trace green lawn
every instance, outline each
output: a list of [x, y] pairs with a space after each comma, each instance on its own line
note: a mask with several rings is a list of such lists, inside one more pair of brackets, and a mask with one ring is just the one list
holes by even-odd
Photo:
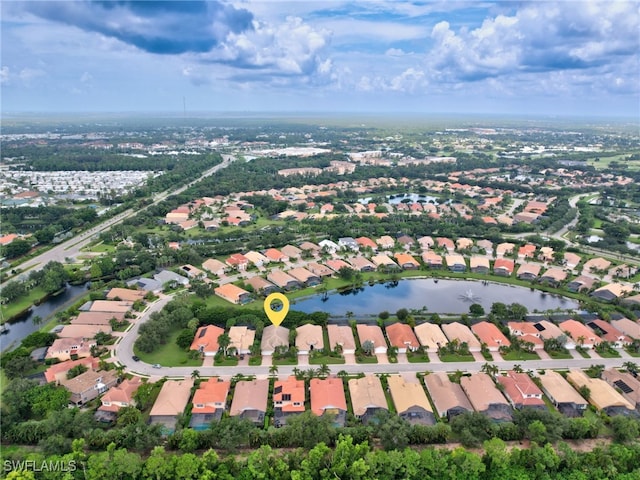
[[601, 352], [596, 351], [597, 354], [603, 358], [620, 358], [621, 356], [619, 352], [613, 349], [609, 349], [609, 350]]
[[503, 360], [512, 361], [540, 360], [540, 358], [536, 352], [532, 353], [521, 351], [513, 351], [501, 356], [505, 359]]
[[238, 364], [238, 359], [235, 357], [229, 357], [219, 360], [215, 360], [214, 362], [214, 366], [237, 366]]
[[297, 365], [298, 363], [297, 358], [291, 358], [275, 359], [275, 357], [272, 361], [273, 366], [274, 365]]
[[16, 300], [5, 305], [0, 305], [0, 310], [2, 314], [2, 319], [6, 321], [26, 310], [38, 301], [45, 298], [47, 294], [41, 287], [35, 287], [29, 291], [27, 295], [21, 297]]
[[262, 363], [262, 356], [260, 355], [257, 356], [249, 358], [249, 365], [252, 366], [260, 366]]
[[83, 251], [95, 252], [96, 253], [113, 253], [116, 251], [116, 247], [111, 245], [106, 244], [102, 242], [100, 243], [86, 247]]
[[629, 349], [625, 348], [625, 350], [629, 355], [633, 357], [638, 358], [640, 357], [640, 352], [634, 352]]
[[425, 353], [423, 354], [407, 353], [407, 358], [409, 363], [428, 363], [430, 360], [428, 354]]
[[345, 362], [344, 357], [333, 357], [324, 355], [322, 356], [316, 356], [309, 358], [309, 365], [322, 365], [323, 363], [330, 364], [344, 364]]
[[359, 364], [377, 364], [378, 362], [377, 358], [374, 354], [373, 356], [356, 356], [356, 362]]
[[576, 350], [583, 358], [591, 358], [587, 350], [583, 348], [579, 347], [577, 347]]
[[558, 359], [556, 360], [565, 359], [569, 359], [573, 358], [569, 352], [557, 352], [553, 351], [551, 352], [547, 352], [552, 359]]
[[1, 395], [4, 391], [7, 385], [9, 380], [6, 376], [3, 369], [0, 369], [0, 393]]
[[176, 345], [176, 340], [180, 332], [179, 330], [169, 335], [166, 344], [162, 345], [156, 350], [150, 353], [145, 353], [140, 351], [134, 347], [134, 353], [139, 357], [141, 361], [151, 364], [159, 364], [166, 367], [179, 366], [202, 366], [202, 359], [189, 359], [188, 352], [181, 349]]
[[448, 354], [443, 354], [438, 356], [442, 362], [471, 362], [475, 361], [473, 355], [468, 355]]

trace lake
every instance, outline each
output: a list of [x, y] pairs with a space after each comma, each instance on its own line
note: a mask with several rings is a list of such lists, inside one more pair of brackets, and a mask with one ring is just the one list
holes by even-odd
[[[68, 285], [64, 291], [59, 295], [51, 297], [39, 305], [32, 307], [29, 313], [16, 321], [8, 322], [4, 324], [9, 331], [0, 335], [0, 351], [15, 348], [28, 335], [40, 329], [43, 325], [47, 323], [56, 312], [64, 307], [70, 306], [75, 301], [87, 292], [87, 284], [81, 285]], [[33, 318], [38, 316], [42, 319], [41, 323], [37, 324], [33, 322]]]
[[479, 281], [430, 279], [407, 279], [394, 283], [378, 284], [347, 292], [333, 292], [325, 298], [320, 294], [298, 300], [292, 305], [292, 309], [306, 312], [323, 311], [335, 316], [344, 316], [348, 310], [357, 315], [377, 314], [382, 311], [396, 312], [400, 308], [415, 309], [427, 308], [427, 312], [459, 314], [469, 312], [469, 306], [474, 303], [480, 303], [488, 313], [494, 302], [523, 304], [531, 313], [536, 309], [540, 311], [559, 308], [563, 310], [578, 309], [578, 303], [570, 299], [549, 294], [528, 288], [496, 283], [486, 283]]

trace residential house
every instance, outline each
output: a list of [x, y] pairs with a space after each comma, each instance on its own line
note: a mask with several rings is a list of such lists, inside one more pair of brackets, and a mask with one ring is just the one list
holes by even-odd
[[93, 300], [89, 309], [89, 311], [94, 312], [99, 312], [120, 313], [125, 314], [130, 311], [133, 305], [133, 302], [120, 300], [119, 301], [103, 300]]
[[432, 248], [435, 244], [434, 239], [430, 236], [423, 236], [417, 239], [420, 246], [423, 251], [426, 251]]
[[388, 388], [397, 412], [400, 417], [412, 424], [430, 425], [434, 425], [436, 421], [431, 405], [420, 383], [417, 382], [413, 383], [406, 382], [402, 376], [398, 375], [391, 375], [387, 378]]
[[299, 355], [309, 355], [312, 351], [317, 350], [323, 351], [324, 347], [324, 344], [322, 327], [319, 325], [308, 324], [300, 326], [296, 330], [296, 346]]
[[371, 260], [377, 268], [375, 269], [396, 270], [401, 268], [387, 255], [385, 254], [379, 254], [372, 256]]
[[338, 245], [343, 249], [344, 249], [352, 251], [358, 251], [359, 249], [359, 245], [356, 240], [352, 237], [342, 237], [338, 239]]
[[450, 419], [457, 415], [467, 412], [472, 412], [473, 408], [467, 397], [461, 387], [458, 383], [451, 382], [446, 372], [433, 372], [423, 377], [426, 386], [438, 414], [443, 417]]
[[505, 242], [497, 245], [496, 250], [496, 256], [500, 258], [512, 254], [514, 249], [515, 249], [515, 244], [507, 242]]
[[287, 417], [301, 413], [305, 411], [305, 384], [304, 380], [298, 380], [293, 376], [289, 376], [285, 381], [280, 380], [275, 382], [273, 393], [274, 417], [274, 421], [276, 428], [286, 424]]
[[47, 351], [46, 358], [51, 359], [56, 358], [61, 361], [70, 360], [75, 356], [78, 358], [87, 357], [91, 356], [91, 348], [97, 345], [96, 341], [92, 339], [85, 339], [81, 337], [74, 338], [61, 338], [54, 340], [52, 344]]
[[589, 388], [589, 403], [599, 410], [603, 411], [610, 416], [617, 415], [631, 415], [635, 413], [635, 405], [630, 402], [619, 393], [615, 388], [608, 384], [605, 380], [597, 378], [590, 378], [583, 370], [571, 369], [567, 375], [567, 380], [577, 389], [584, 387]]
[[206, 381], [202, 381], [193, 395], [191, 417], [189, 427], [198, 430], [204, 430], [208, 429], [212, 421], [220, 421], [225, 410], [227, 398], [231, 385], [230, 381], [225, 381], [216, 377], [211, 377]]
[[493, 256], [494, 249], [493, 248], [493, 244], [490, 240], [482, 239], [483, 240], [478, 240], [476, 243], [478, 247], [479, 248], [485, 251], [485, 254], [489, 257]]
[[113, 320], [120, 322], [125, 319], [125, 313], [99, 312], [92, 312], [79, 312], [75, 318], [70, 321], [71, 325], [110, 325], [112, 319]]
[[520, 410], [524, 408], [547, 409], [542, 398], [543, 394], [539, 387], [538, 387], [527, 373], [520, 373], [510, 370], [504, 375], [499, 375], [496, 380], [503, 388], [504, 394], [514, 408]]
[[627, 335], [633, 339], [640, 339], [640, 323], [625, 318], [617, 320], [612, 320], [610, 324], [620, 331]]
[[287, 245], [281, 248], [281, 252], [291, 260], [289, 261], [293, 261], [293, 259], [300, 259], [302, 255], [303, 251], [299, 248], [292, 245]]
[[242, 254], [236, 253], [227, 258], [225, 262], [227, 266], [236, 271], [243, 272], [248, 268], [249, 262], [248, 258]]
[[107, 300], [120, 300], [130, 302], [143, 301], [145, 296], [148, 292], [144, 290], [137, 290], [124, 288], [120, 288], [116, 287], [110, 289], [106, 296]]
[[554, 260], [554, 252], [553, 248], [544, 246], [546, 247], [541, 247], [538, 255], [538, 259], [544, 262], [553, 262]]
[[597, 334], [604, 340], [611, 343], [616, 348], [621, 348], [631, 343], [632, 339], [619, 330], [611, 324], [601, 319], [596, 319], [587, 323], [587, 326]]
[[90, 356], [77, 359], [78, 360], [69, 360], [54, 364], [45, 370], [44, 375], [47, 383], [54, 382], [58, 383], [61, 380], [66, 378], [68, 371], [77, 366], [81, 365], [90, 370], [97, 370], [99, 366], [99, 359]]
[[516, 275], [518, 279], [523, 280], [527, 280], [532, 281], [537, 279], [541, 269], [541, 266], [538, 264], [528, 263], [524, 263], [519, 266]]
[[229, 268], [229, 266], [222, 262], [216, 259], [209, 259], [202, 263], [202, 268], [208, 271], [217, 277], [221, 277], [225, 275]]
[[175, 288], [179, 286], [186, 286], [190, 283], [188, 278], [168, 270], [162, 270], [153, 276], [154, 280], [155, 280], [165, 287], [168, 286], [171, 288]]
[[270, 259], [264, 255], [256, 251], [250, 251], [244, 254], [244, 256], [252, 264], [257, 268], [260, 268], [269, 263], [270, 263]]
[[532, 322], [508, 322], [508, 327], [511, 334], [518, 337], [523, 342], [533, 343], [535, 349], [540, 349], [544, 348], [544, 340], [551, 339], [555, 339], [562, 337], [565, 341], [564, 348], [571, 349], [575, 349], [575, 343], [557, 326], [548, 320], [544, 320], [536, 323]]
[[322, 247], [316, 244], [311, 242], [305, 241], [306, 242], [302, 242], [299, 246], [302, 251], [311, 253], [312, 255], [316, 255], [320, 253]]
[[267, 276], [267, 280], [277, 286], [277, 287], [287, 291], [292, 290], [301, 286], [301, 283], [297, 279], [285, 272], [280, 270], [272, 270]]
[[438, 247], [438, 248], [445, 249], [449, 254], [453, 253], [455, 249], [455, 245], [454, 243], [451, 239], [443, 237], [437, 237], [436, 239], [436, 243]]
[[582, 272], [585, 274], [596, 274], [600, 272], [604, 273], [608, 270], [611, 265], [611, 262], [600, 257], [596, 257], [589, 260], [584, 263]]
[[501, 346], [508, 347], [511, 345], [509, 340], [500, 330], [495, 324], [486, 321], [482, 321], [471, 326], [472, 332], [480, 339], [481, 343], [485, 344], [490, 351], [498, 351]]
[[502, 258], [497, 258], [494, 263], [493, 271], [495, 275], [510, 277], [513, 273], [515, 267], [515, 263], [512, 259]]
[[381, 249], [386, 250], [390, 250], [394, 248], [395, 244], [395, 240], [391, 237], [387, 235], [382, 236], [376, 240], [376, 242]]
[[339, 346], [343, 354], [354, 354], [355, 352], [356, 346], [352, 328], [346, 325], [339, 325], [331, 324], [327, 326], [330, 350], [334, 350]]
[[191, 396], [191, 390], [194, 385], [194, 381], [191, 377], [180, 380], [166, 380], [162, 387], [158, 396], [149, 414], [149, 420], [150, 424], [161, 424], [164, 434], [171, 434], [175, 429], [177, 421], [179, 415], [183, 414]]
[[194, 338], [190, 347], [190, 350], [195, 350], [206, 356], [215, 356], [218, 352], [220, 347], [219, 346], [218, 339], [220, 335], [224, 334], [224, 329], [214, 325], [208, 325], [197, 328]]
[[251, 302], [251, 294], [247, 291], [242, 288], [235, 285], [231, 283], [228, 283], [215, 288], [214, 291], [215, 295], [224, 299], [234, 304], [245, 304]]
[[277, 291], [279, 289], [270, 282], [260, 276], [256, 275], [244, 281], [246, 285], [250, 285], [253, 289], [253, 291], [259, 294], [265, 295], [265, 296]]
[[349, 260], [350, 265], [354, 270], [362, 272], [370, 272], [376, 270], [376, 265], [363, 256], [358, 256]]
[[57, 382], [66, 388], [71, 393], [69, 402], [77, 406], [83, 405], [99, 396], [117, 384], [118, 377], [116, 371], [99, 370], [101, 371], [92, 370], [88, 370], [68, 380], [65, 376]]
[[554, 267], [547, 270], [539, 279], [540, 283], [546, 283], [555, 287], [559, 286], [567, 277], [567, 272], [558, 267]]
[[310, 388], [311, 410], [316, 416], [328, 415], [332, 418], [334, 426], [341, 427], [345, 426], [347, 411], [347, 405], [343, 381], [339, 378], [331, 378], [321, 379], [315, 378], [310, 380]]
[[323, 251], [330, 254], [335, 254], [340, 248], [340, 246], [331, 240], [326, 239], [321, 241], [317, 244], [321, 247], [322, 251]]
[[544, 372], [539, 374], [539, 378], [543, 392], [562, 414], [569, 417], [576, 417], [581, 416], [587, 407], [588, 403], [571, 385], [560, 373], [547, 369]]
[[372, 250], [370, 251], [376, 252], [378, 249], [378, 244], [374, 241], [371, 239], [367, 237], [359, 237], [355, 239], [358, 244], [361, 248], [366, 249], [368, 248]]
[[570, 281], [567, 285], [567, 289], [572, 292], [576, 292], [587, 291], [591, 290], [595, 284], [596, 279], [585, 275], [581, 275]]
[[496, 387], [490, 376], [482, 372], [478, 372], [468, 376], [463, 376], [460, 380], [460, 384], [475, 410], [486, 415], [495, 421], [511, 421], [512, 417], [512, 409], [501, 392]]
[[574, 253], [570, 252], [565, 252], [563, 256], [564, 261], [564, 265], [567, 269], [572, 270], [573, 270], [578, 266], [581, 261], [581, 257], [578, 255]]
[[374, 375], [368, 374], [363, 377], [356, 379], [350, 379], [348, 383], [354, 415], [366, 424], [373, 419], [378, 412], [383, 411], [388, 411], [388, 407], [385, 395], [379, 378]]
[[534, 258], [536, 249], [536, 246], [531, 244], [526, 244], [522, 246], [521, 246], [518, 251], [518, 258], [522, 260], [530, 258]]
[[610, 302], [620, 298], [631, 291], [633, 287], [619, 283], [610, 283], [594, 290], [590, 295], [601, 300]]
[[435, 269], [442, 268], [443, 260], [441, 256], [432, 251], [424, 251], [421, 256], [423, 263], [430, 268]]
[[415, 334], [421, 344], [427, 352], [437, 352], [440, 347], [448, 344], [448, 340], [438, 325], [428, 322], [426, 322], [415, 326], [414, 330]]
[[306, 265], [306, 269], [310, 271], [313, 274], [321, 278], [328, 277], [334, 274], [333, 270], [326, 266], [316, 262], [310, 262]]
[[187, 264], [180, 267], [180, 269], [186, 274], [188, 278], [193, 279], [202, 279], [206, 278], [206, 273], [193, 265]]
[[112, 330], [110, 324], [97, 325], [75, 324], [64, 325], [60, 331], [57, 334], [59, 338], [77, 338], [90, 339], [94, 338], [97, 333], [102, 332], [106, 334], [111, 334]]
[[234, 349], [238, 355], [246, 355], [250, 353], [250, 349], [254, 342], [255, 338], [255, 330], [250, 329], [246, 326], [231, 326], [229, 329], [228, 335], [230, 339], [229, 350]]
[[453, 272], [465, 272], [467, 267], [465, 260], [463, 256], [458, 254], [451, 254], [445, 256], [445, 261], [449, 269]]
[[95, 415], [97, 420], [109, 422], [116, 421], [118, 412], [121, 408], [136, 405], [134, 396], [138, 388], [142, 385], [142, 381], [140, 377], [135, 376], [130, 379], [125, 379], [120, 383], [110, 388], [101, 398], [101, 404]]
[[308, 287], [312, 287], [317, 285], [321, 283], [321, 278], [308, 270], [302, 267], [298, 267], [292, 269], [288, 271], [288, 274], [295, 279], [302, 285]]
[[342, 268], [346, 268], [352, 270], [352, 266], [346, 262], [340, 259], [330, 259], [325, 262], [326, 266], [332, 270], [337, 273], [339, 273]]
[[269, 248], [264, 252], [264, 256], [269, 259], [270, 262], [278, 262], [280, 263], [289, 261], [289, 257], [283, 253], [279, 250], [274, 248]]
[[479, 352], [481, 349], [481, 344], [468, 327], [458, 322], [454, 322], [450, 323], [444, 324], [441, 327], [443, 331], [449, 340], [449, 342], [456, 340], [461, 344], [464, 343], [468, 344], [469, 351], [473, 352], [475, 351]]
[[373, 343], [374, 347], [374, 354], [383, 354], [387, 352], [387, 344], [381, 328], [376, 325], [357, 324], [356, 327], [360, 345], [364, 346], [365, 342], [369, 341]]
[[469, 238], [467, 238], [461, 237], [456, 240], [456, 249], [459, 251], [467, 250], [472, 248], [474, 244], [473, 240]]
[[640, 412], [640, 381], [629, 372], [622, 372], [612, 368], [608, 368], [602, 372], [602, 379], [617, 390], [624, 398], [634, 406], [636, 411]]
[[386, 327], [386, 331], [389, 342], [390, 345], [397, 348], [399, 353], [405, 353], [408, 351], [414, 351], [418, 349], [420, 345], [416, 336], [409, 325], [397, 322]]
[[484, 274], [488, 274], [490, 269], [490, 262], [487, 257], [474, 255], [470, 259], [470, 270], [475, 273]]
[[278, 347], [283, 348], [288, 350], [289, 346], [289, 329], [280, 326], [270, 325], [263, 329], [261, 344], [261, 355], [271, 356]]
[[398, 237], [396, 241], [399, 244], [406, 250], [408, 250], [412, 248], [415, 244], [416, 243], [414, 239], [407, 235], [403, 235], [399, 237]]
[[229, 413], [231, 417], [238, 417], [249, 420], [257, 426], [262, 427], [265, 423], [265, 417], [267, 409], [269, 386], [269, 379], [238, 381], [235, 386], [234, 394]]
[[561, 330], [571, 337], [574, 343], [585, 348], [593, 348], [602, 342], [602, 339], [590, 329], [580, 322], [572, 319], [563, 322], [558, 325]]
[[420, 268], [420, 264], [412, 255], [405, 253], [396, 253], [394, 256], [398, 265], [403, 269], [406, 270], [410, 269], [414, 270]]

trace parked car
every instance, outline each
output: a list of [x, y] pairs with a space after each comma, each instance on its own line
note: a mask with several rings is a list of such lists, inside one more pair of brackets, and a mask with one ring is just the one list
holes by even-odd
[[132, 358], [133, 360], [137, 362], [138, 361], [140, 360], [139, 357], [134, 355]]
[[157, 364], [153, 364], [152, 367], [155, 368], [161, 368], [161, 365], [156, 363]]

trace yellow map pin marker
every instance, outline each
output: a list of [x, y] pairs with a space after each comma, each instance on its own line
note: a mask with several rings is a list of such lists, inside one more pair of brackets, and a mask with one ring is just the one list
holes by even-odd
[[[289, 309], [289, 300], [284, 294], [280, 293], [273, 293], [266, 297], [264, 304], [264, 310], [271, 323], [278, 327], [283, 321], [288, 313]], [[272, 303], [277, 300], [281, 303], [281, 307], [276, 310], [272, 309]]]

